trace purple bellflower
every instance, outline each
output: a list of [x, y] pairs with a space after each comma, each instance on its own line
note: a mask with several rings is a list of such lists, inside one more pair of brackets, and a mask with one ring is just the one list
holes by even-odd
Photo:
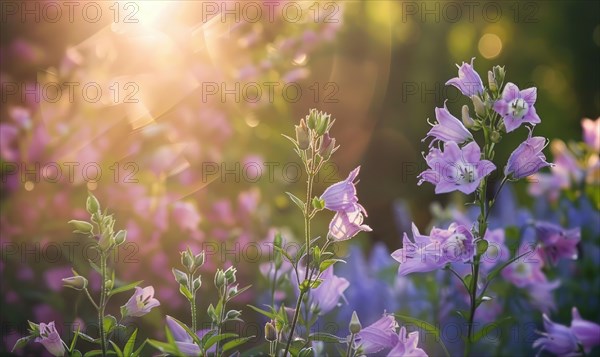
[[537, 97], [537, 89], [534, 87], [521, 90], [514, 84], [509, 82], [506, 85], [503, 91], [502, 96], [499, 100], [495, 102], [493, 107], [495, 111], [503, 117], [506, 130], [506, 132], [512, 132], [524, 123], [537, 124], [541, 122], [541, 120], [537, 114], [534, 107]]
[[445, 85], [450, 85], [454, 86], [461, 91], [462, 94], [469, 97], [476, 95], [482, 94], [484, 90], [483, 85], [481, 78], [477, 72], [473, 68], [473, 62], [475, 58], [472, 58], [471, 63], [467, 63], [463, 62], [461, 66], [457, 65], [458, 69], [458, 77], [453, 78], [447, 81]]

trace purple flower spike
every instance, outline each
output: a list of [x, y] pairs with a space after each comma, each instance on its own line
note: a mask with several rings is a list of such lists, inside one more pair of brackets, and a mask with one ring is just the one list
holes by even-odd
[[423, 350], [417, 347], [418, 343], [419, 336], [419, 332], [417, 331], [412, 332], [407, 335], [406, 333], [406, 329], [403, 325], [400, 329], [399, 333], [396, 337], [396, 344], [392, 349], [387, 356], [390, 357], [428, 357], [427, 353]]
[[579, 342], [583, 347], [586, 354], [589, 354], [592, 348], [600, 344], [600, 325], [596, 323], [586, 320], [582, 319], [576, 307], [573, 307], [572, 312], [572, 316], [571, 329], [575, 336]]
[[467, 63], [463, 62], [461, 66], [457, 65], [458, 69], [458, 77], [453, 78], [447, 81], [445, 85], [452, 85], [459, 89], [463, 95], [470, 97], [474, 95], [482, 94], [484, 90], [483, 85], [481, 78], [477, 72], [473, 68], [473, 62], [475, 58], [472, 58], [471, 63]]
[[41, 343], [52, 355], [57, 356], [64, 356], [65, 352], [65, 348], [60, 336], [56, 330], [54, 321], [47, 324], [43, 323], [39, 323], [39, 329], [40, 337], [36, 337], [35, 342]]
[[372, 324], [362, 329], [356, 336], [356, 343], [361, 349], [363, 353], [368, 355], [379, 352], [387, 348], [393, 347], [395, 343], [396, 331], [398, 325], [393, 315], [384, 315], [384, 316]]
[[445, 102], [443, 108], [436, 108], [435, 111], [437, 122], [429, 131], [425, 139], [431, 137], [435, 138], [430, 142], [430, 148], [436, 141], [441, 141], [445, 143], [450, 142], [454, 142], [459, 144], [469, 140], [473, 140], [473, 137], [470, 131], [464, 126], [460, 120], [452, 115], [448, 110]]
[[578, 345], [576, 337], [570, 328], [561, 324], [555, 323], [550, 320], [546, 314], [543, 315], [544, 328], [546, 332], [540, 333], [543, 336], [534, 341], [533, 346], [535, 348], [541, 347], [540, 351], [547, 351], [558, 356], [574, 356], [578, 355]]
[[501, 99], [500, 99], [494, 103], [494, 110], [503, 117], [505, 126], [507, 132], [513, 131], [519, 127], [524, 123], [537, 124], [541, 122], [541, 120], [537, 114], [534, 107], [537, 97], [537, 89], [534, 87], [526, 89], [520, 91], [518, 87], [515, 84], [508, 82], [503, 91]]
[[421, 180], [417, 183], [420, 185], [426, 181], [435, 185], [435, 191], [437, 194], [446, 193], [458, 190], [466, 194], [471, 194], [477, 189], [482, 179], [496, 169], [495, 165], [491, 161], [485, 160], [481, 160], [481, 151], [476, 142], [470, 142], [461, 149], [456, 142], [450, 142], [445, 145], [444, 151], [433, 147], [425, 159], [430, 169], [426, 170], [417, 177]]
[[542, 151], [547, 145], [547, 139], [543, 137], [532, 137], [532, 133], [530, 130], [529, 137], [512, 152], [508, 160], [507, 166], [505, 167], [504, 174], [515, 179], [520, 179], [537, 173], [541, 168], [551, 166], [551, 164], [546, 161], [546, 158]]
[[354, 205], [358, 202], [357, 194], [355, 185], [356, 185], [355, 181], [360, 171], [360, 166], [351, 171], [347, 178], [343, 181], [334, 184], [327, 188], [321, 196], [320, 198], [325, 201], [325, 208], [334, 211], [343, 211], [347, 209], [352, 209]]
[[148, 313], [155, 307], [159, 306], [160, 302], [154, 298], [154, 288], [151, 286], [149, 286], [144, 288], [136, 287], [136, 290], [134, 294], [127, 302], [122, 308], [123, 314], [125, 316], [140, 317]]

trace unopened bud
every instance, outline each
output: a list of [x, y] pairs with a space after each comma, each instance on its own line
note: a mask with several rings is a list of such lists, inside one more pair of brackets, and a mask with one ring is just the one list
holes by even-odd
[[353, 311], [353, 312], [350, 323], [349, 324], [349, 329], [352, 334], [356, 334], [360, 332], [362, 328], [361, 324], [357, 315], [356, 311]]
[[77, 290], [82, 290], [86, 288], [88, 284], [88, 280], [85, 277], [81, 276], [75, 276], [71, 277], [62, 279], [64, 286], [67, 287]]
[[485, 106], [483, 102], [479, 96], [475, 95], [474, 94], [471, 98], [473, 103], [476, 114], [482, 117], [484, 116], [486, 111]]
[[488, 81], [489, 89], [494, 93], [496, 93], [498, 90], [498, 86], [493, 72], [492, 71], [488, 71]]
[[462, 121], [464, 125], [468, 128], [472, 127], [475, 123], [471, 117], [470, 118], [469, 108], [467, 105], [463, 105], [462, 110]]
[[100, 212], [100, 206], [99, 202], [95, 196], [91, 193], [89, 193], [86, 203], [86, 209], [90, 215]]
[[75, 220], [71, 220], [67, 223], [72, 224], [75, 229], [74, 233], [85, 233], [83, 234], [91, 233], [93, 229], [93, 225], [91, 223], [84, 221]]
[[193, 282], [193, 290], [195, 291], [201, 287], [201, 278], [199, 275]]
[[200, 267], [204, 264], [205, 260], [205, 253], [203, 250], [201, 253], [197, 254], [194, 258], [194, 262], [195, 268], [199, 268]]
[[279, 232], [275, 234], [274, 241], [274, 246], [280, 248], [282, 247], [282, 237], [280, 233]]
[[188, 278], [187, 274], [177, 269], [173, 268], [172, 271], [176, 281], [180, 284], [186, 286], [188, 285]]
[[307, 124], [308, 128], [313, 129], [315, 129], [317, 125], [317, 119], [318, 113], [316, 109], [311, 109], [308, 116], [307, 117]]
[[300, 124], [295, 126], [296, 139], [300, 150], [305, 150], [309, 148], [310, 144], [310, 135], [309, 130], [303, 119], [301, 119]]
[[187, 250], [181, 252], [181, 262], [184, 267], [189, 271], [193, 271], [194, 260], [190, 249], [188, 247]]
[[120, 230], [115, 236], [115, 242], [118, 246], [119, 245], [125, 242], [126, 238], [127, 232], [126, 230]]
[[317, 127], [315, 129], [316, 133], [320, 136], [324, 135], [327, 131], [329, 127], [330, 121], [330, 115], [325, 113], [321, 113], [318, 117], [317, 123]]
[[226, 316], [226, 320], [234, 320], [240, 317], [241, 315], [241, 311], [235, 310], [231, 310], [227, 312]]
[[334, 151], [336, 142], [335, 139], [330, 137], [329, 133], [325, 133], [323, 137], [323, 138], [319, 152], [319, 153], [325, 160], [329, 159]]
[[216, 287], [219, 288], [223, 287], [225, 283], [225, 273], [220, 269], [218, 269], [215, 274], [214, 282]]
[[501, 139], [501, 136], [499, 132], [498, 131], [494, 131], [490, 134], [490, 138], [493, 143], [499, 143]]
[[270, 342], [273, 342], [277, 340], [277, 331], [273, 323], [271, 322], [267, 322], [265, 325], [265, 339]]
[[505, 74], [505, 70], [503, 66], [494, 66], [493, 68], [493, 72], [494, 78], [499, 88], [504, 82]]
[[224, 275], [225, 273], [226, 282], [227, 284], [231, 284], [236, 282], [236, 275], [237, 269], [233, 267], [229, 267], [229, 268], [225, 270]]

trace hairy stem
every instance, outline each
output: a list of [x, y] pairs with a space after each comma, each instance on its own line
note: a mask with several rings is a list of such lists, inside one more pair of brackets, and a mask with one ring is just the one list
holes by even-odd
[[102, 278], [101, 283], [100, 302], [98, 306], [98, 318], [100, 338], [102, 354], [103, 356], [107, 356], [107, 347], [106, 332], [104, 329], [104, 318], [106, 302], [107, 274], [107, 256], [103, 251], [100, 255], [101, 272]]
[[294, 316], [292, 322], [290, 333], [287, 341], [286, 346], [284, 353], [284, 357], [288, 355], [289, 350], [293, 336], [294, 330], [297, 323], [300, 311], [302, 300], [304, 296], [305, 292], [301, 290], [296, 305]]

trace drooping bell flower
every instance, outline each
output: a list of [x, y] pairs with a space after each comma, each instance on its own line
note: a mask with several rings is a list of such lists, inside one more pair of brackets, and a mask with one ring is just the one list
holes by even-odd
[[534, 107], [537, 97], [537, 89], [533, 87], [521, 90], [514, 84], [509, 82], [504, 88], [501, 98], [495, 102], [493, 107], [496, 112], [502, 116], [505, 124], [506, 132], [512, 132], [524, 123], [537, 124], [542, 121], [537, 114]]
[[544, 167], [551, 166], [551, 164], [546, 161], [546, 158], [542, 151], [547, 145], [547, 139], [543, 137], [532, 137], [532, 133], [530, 130], [529, 137], [514, 150], [509, 157], [508, 162], [505, 168], [504, 173], [507, 177], [511, 177], [515, 179], [520, 179], [534, 174]]
[[573, 356], [577, 355], [578, 345], [576, 337], [570, 328], [564, 325], [552, 322], [545, 313], [543, 316], [543, 321], [545, 332], [540, 333], [542, 337], [536, 339], [533, 343], [533, 348], [541, 348], [540, 351], [546, 351], [554, 354], [558, 356]]
[[148, 313], [155, 307], [159, 306], [160, 302], [154, 298], [154, 288], [151, 286], [143, 288], [137, 287], [134, 289], [136, 290], [132, 297], [128, 300], [126, 304], [122, 306], [123, 315], [125, 316], [140, 317]]
[[407, 335], [406, 333], [406, 329], [403, 325], [400, 329], [399, 333], [396, 337], [396, 342], [394, 346], [387, 356], [390, 357], [428, 357], [427, 353], [422, 349], [417, 347], [419, 338], [419, 332], [417, 331], [412, 332]]
[[469, 140], [473, 140], [473, 137], [471, 133], [458, 118], [454, 117], [448, 110], [445, 102], [443, 108], [435, 108], [435, 113], [437, 122], [429, 131], [426, 137], [423, 141], [430, 137], [434, 138], [429, 145], [431, 147], [435, 142], [440, 141], [445, 143], [450, 142], [455, 142], [459, 144]]
[[577, 246], [581, 239], [581, 231], [580, 227], [569, 229], [565, 229], [555, 224], [548, 222], [537, 222], [534, 226], [537, 236], [538, 241], [540, 241], [542, 245], [544, 255], [552, 264], [556, 264], [561, 258], [570, 259], [577, 259], [578, 255]]
[[360, 171], [360, 166], [351, 171], [346, 179], [332, 185], [326, 189], [320, 198], [325, 202], [325, 208], [334, 211], [343, 211], [347, 209], [353, 209], [353, 207], [358, 201], [355, 181]]
[[344, 278], [334, 275], [333, 266], [331, 266], [322, 273], [321, 278], [324, 281], [316, 288], [311, 290], [310, 297], [312, 303], [318, 306], [319, 310], [319, 314], [323, 315], [334, 309], [338, 304], [340, 300], [344, 298], [344, 292], [350, 285], [348, 281]]
[[435, 185], [435, 191], [437, 194], [446, 193], [458, 190], [466, 194], [471, 194], [477, 189], [482, 179], [496, 169], [495, 165], [489, 160], [481, 160], [481, 151], [476, 142], [470, 142], [461, 149], [456, 142], [450, 142], [445, 144], [444, 151], [434, 147], [425, 158], [429, 168], [423, 172], [418, 176], [419, 180], [418, 185], [420, 185], [424, 182], [429, 182]]
[[47, 324], [45, 323], [39, 323], [39, 332], [40, 336], [35, 338], [35, 342], [41, 343], [52, 355], [57, 356], [64, 356], [65, 352], [64, 344], [56, 330], [54, 321]]
[[356, 204], [349, 209], [337, 212], [330, 223], [329, 228], [329, 235], [338, 241], [348, 240], [353, 237], [358, 233], [362, 231], [369, 232], [373, 230], [367, 225], [363, 224], [364, 216], [368, 216], [365, 210], [360, 204]]
[[385, 349], [393, 347], [395, 343], [396, 331], [398, 325], [393, 315], [385, 315], [369, 326], [362, 328], [360, 332], [356, 335], [355, 344], [360, 347], [361, 351], [367, 355], [379, 352]]
[[167, 325], [173, 336], [173, 338], [178, 349], [181, 353], [187, 356], [198, 356], [200, 353], [200, 347], [195, 343], [193, 339], [179, 323], [175, 321], [172, 317], [167, 315], [166, 318]]
[[576, 307], [572, 307], [572, 316], [571, 329], [578, 341], [584, 349], [584, 350], [588, 355], [592, 348], [600, 344], [600, 325], [596, 323], [586, 320], [582, 319]]
[[475, 58], [472, 58], [471, 63], [467, 63], [463, 62], [459, 67], [457, 63], [458, 71], [458, 77], [453, 78], [447, 81], [445, 85], [450, 85], [454, 86], [461, 91], [462, 94], [469, 97], [482, 94], [484, 90], [483, 85], [481, 78], [477, 72], [473, 68], [473, 62]]

